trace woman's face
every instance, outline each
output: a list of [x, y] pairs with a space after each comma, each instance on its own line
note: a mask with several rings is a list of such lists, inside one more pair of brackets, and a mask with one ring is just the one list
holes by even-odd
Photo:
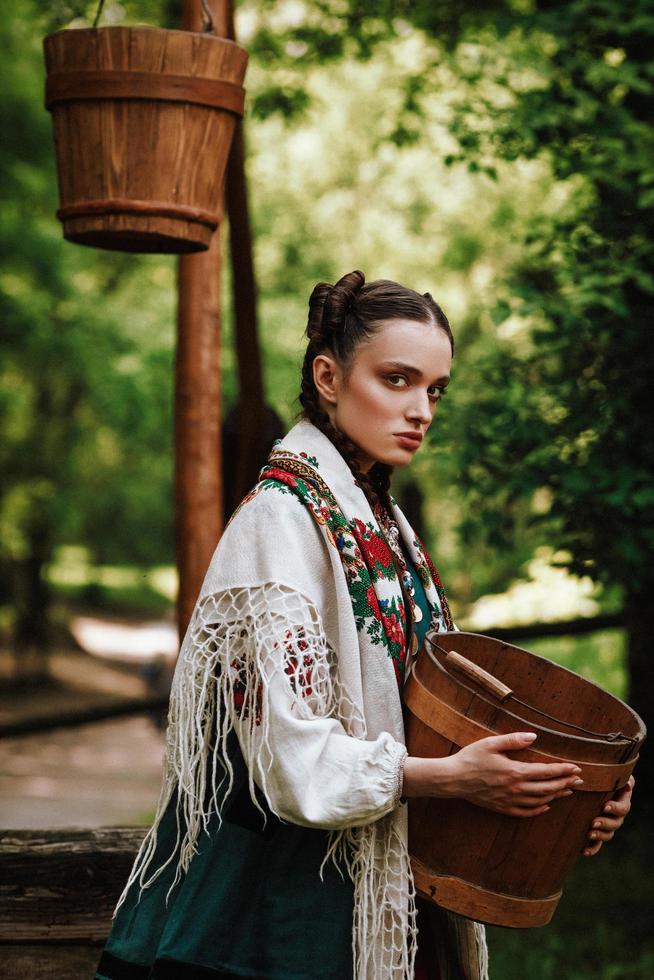
[[359, 464], [365, 473], [376, 461], [393, 466], [406, 465], [411, 461], [433, 419], [437, 403], [449, 381], [452, 355], [450, 340], [444, 330], [431, 324], [402, 319], [394, 319], [382, 323], [373, 335], [356, 349], [346, 373], [334, 358], [326, 354], [318, 355], [314, 361], [314, 377], [321, 401], [333, 424], [360, 447]]

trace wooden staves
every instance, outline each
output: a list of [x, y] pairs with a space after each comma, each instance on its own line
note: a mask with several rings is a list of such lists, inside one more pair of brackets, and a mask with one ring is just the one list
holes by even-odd
[[624, 703], [573, 672], [519, 648], [482, 635], [454, 632], [428, 634], [404, 689], [408, 753], [420, 757], [445, 757], [480, 738], [517, 731], [534, 731], [538, 736], [533, 746], [511, 755], [525, 762], [574, 761], [581, 769], [582, 784], [571, 796], [554, 800], [549, 811], [531, 818], [505, 816], [461, 799], [412, 799], [409, 804], [409, 846], [417, 891], [422, 897], [465, 916], [494, 925], [529, 927], [548, 923], [561, 896], [564, 880], [583, 849], [592, 822], [615, 791], [626, 784], [646, 735], [642, 720]]
[[110, 27], [95, 29], [60, 31], [45, 38], [44, 46], [47, 72], [46, 107], [52, 112], [60, 197], [59, 217], [67, 240], [92, 246], [132, 252], [186, 253], [205, 250], [221, 218], [224, 176], [236, 118], [243, 113], [244, 91], [242, 87], [248, 54], [234, 42], [213, 35], [145, 27]]

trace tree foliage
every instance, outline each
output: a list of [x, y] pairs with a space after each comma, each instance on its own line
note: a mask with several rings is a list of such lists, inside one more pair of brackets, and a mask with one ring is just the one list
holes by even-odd
[[546, 487], [549, 507], [540, 506], [539, 521], [549, 512], [560, 543], [569, 551], [572, 566], [632, 592], [648, 589], [653, 577], [648, 557], [654, 543], [654, 448], [648, 392], [654, 357], [648, 335], [653, 318], [654, 200], [652, 193], [654, 140], [650, 124], [654, 75], [650, 56], [654, 27], [654, 4], [638, 3], [627, 14], [618, 3], [579, 3], [538, 5], [528, 27], [541, 41], [531, 60], [540, 74], [523, 92], [501, 79], [513, 91], [510, 105], [495, 111], [492, 127], [481, 135], [470, 107], [461, 107], [458, 122], [462, 134], [477, 134], [469, 142], [479, 156], [530, 157], [546, 154], [557, 178], [576, 181], [576, 190], [567, 211], [535, 221], [525, 234], [523, 258], [501, 289], [496, 314], [500, 336], [505, 325], [506, 338], [478, 367], [494, 380], [467, 419], [464, 467], [471, 498], [485, 509], [493, 508], [498, 480], [519, 496]]
[[[409, 24], [432, 40], [432, 58], [404, 81], [405, 97], [391, 136], [401, 146], [418, 139], [429, 93], [436, 91], [452, 108], [450, 132], [459, 144], [446, 160], [496, 177], [497, 161], [545, 160], [568, 196], [565, 206], [527, 218], [521, 241], [522, 257], [497, 286], [495, 343], [480, 342], [466, 351], [466, 394], [460, 401], [452, 446], [465, 499], [464, 544], [472, 554], [484, 545], [515, 552], [516, 540], [549, 540], [572, 569], [591, 573], [596, 580], [620, 588], [629, 632], [630, 698], [648, 718], [654, 665], [651, 655], [654, 518], [654, 439], [649, 392], [654, 363], [649, 334], [653, 320], [653, 83], [654, 2], [639, 0], [627, 7], [615, 0], [518, 0], [465, 5], [425, 2], [380, 7], [358, 2], [308, 2], [284, 24], [272, 21], [252, 39], [270, 54], [271, 74], [279, 73], [287, 92], [280, 111], [305, 110], [302, 100], [295, 104], [291, 94], [303, 59], [312, 55], [301, 34], [321, 11], [330, 18], [328, 51], [351, 45], [364, 60], [382, 36], [401, 36]], [[454, 66], [460, 83], [452, 99], [437, 86], [443, 62]], [[647, 786], [653, 775], [651, 760], [643, 771]]]

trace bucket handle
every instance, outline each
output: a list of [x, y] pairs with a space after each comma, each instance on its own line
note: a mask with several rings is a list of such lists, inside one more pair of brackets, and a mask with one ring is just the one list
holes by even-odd
[[513, 695], [513, 690], [487, 671], [455, 651], [446, 651], [445, 656], [447, 664], [464, 674], [486, 690], [489, 694], [502, 703]]
[[626, 735], [622, 732], [599, 733], [560, 719], [519, 699], [510, 688], [487, 671], [456, 652], [447, 650], [432, 639], [428, 633], [425, 638], [425, 642], [445, 655], [446, 663], [463, 673], [502, 703], [510, 698], [517, 704], [532, 711], [549, 720], [562, 724], [581, 733], [586, 736], [607, 742], [626, 741], [633, 747], [638, 746], [643, 739]]
[[92, 25], [93, 29], [97, 28], [104, 6], [105, 0], [99, 0], [94, 20]]

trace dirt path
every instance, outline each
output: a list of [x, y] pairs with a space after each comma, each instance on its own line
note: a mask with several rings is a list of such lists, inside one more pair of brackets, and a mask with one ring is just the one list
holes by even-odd
[[130, 826], [149, 822], [158, 798], [164, 735], [145, 717], [133, 717], [4, 740], [0, 745], [0, 823], [4, 829], [34, 829], [64, 827]]
[[[156, 807], [160, 785], [164, 733], [144, 714], [0, 739], [0, 825], [5, 829], [147, 825]], [[87, 651], [63, 650], [54, 652], [48, 660], [53, 683], [14, 690], [9, 682], [11, 659], [7, 651], [0, 651], [0, 724], [61, 717], [123, 700], [156, 693], [164, 696], [172, 667], [169, 649], [164, 655], [160, 626], [147, 632], [145, 626], [117, 629], [113, 623], [87, 618], [111, 649], [98, 656], [90, 642]], [[154, 689], [151, 675], [153, 657], [166, 659], [165, 670]], [[150, 649], [144, 644], [143, 636], [154, 636]]]

